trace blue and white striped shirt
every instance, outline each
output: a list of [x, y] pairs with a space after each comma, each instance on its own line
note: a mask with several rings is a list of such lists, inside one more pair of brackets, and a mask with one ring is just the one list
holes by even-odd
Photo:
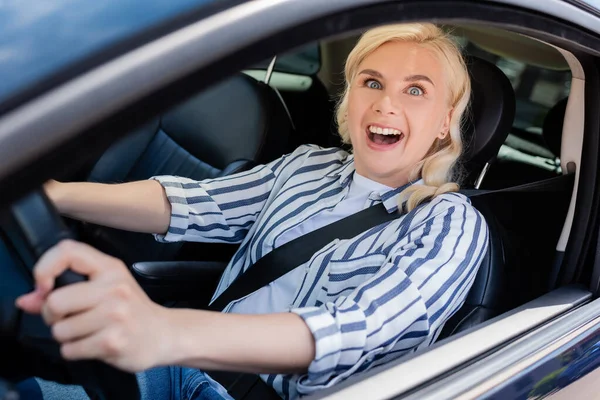
[[[390, 222], [379, 225], [351, 239], [333, 241], [322, 248], [306, 263], [291, 304], [284, 307], [302, 317], [313, 334], [316, 354], [306, 373], [297, 375], [262, 375], [263, 379], [283, 397], [292, 399], [338, 383], [353, 374], [364, 371], [432, 343], [446, 321], [463, 303], [488, 246], [488, 229], [484, 219], [465, 196], [448, 192]], [[327, 149], [306, 145], [272, 162], [236, 175], [198, 182], [185, 178], [167, 176], [155, 177], [164, 187], [172, 208], [170, 227], [165, 236], [157, 235], [157, 240], [169, 242], [184, 240], [189, 241], [242, 243], [225, 270], [213, 298], [218, 297], [239, 275], [270, 251], [279, 237], [307, 219], [333, 207], [347, 196], [354, 168], [353, 156], [337, 148]], [[403, 187], [380, 194], [373, 193], [390, 213], [398, 211], [398, 196]]]

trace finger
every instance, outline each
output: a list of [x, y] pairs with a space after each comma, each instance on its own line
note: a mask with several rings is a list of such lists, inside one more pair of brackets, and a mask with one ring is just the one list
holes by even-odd
[[120, 354], [124, 351], [126, 343], [123, 337], [117, 334], [115, 329], [105, 328], [94, 334], [72, 342], [64, 343], [61, 347], [61, 354], [65, 360], [71, 360], [97, 359], [105, 361], [111, 359], [118, 358]]
[[71, 240], [64, 240], [47, 251], [40, 259], [34, 268], [34, 277], [36, 282], [36, 286], [43, 290], [50, 291], [54, 286], [55, 279], [62, 274], [65, 270], [69, 269], [92, 278], [102, 270], [103, 265], [108, 263], [111, 258], [92, 247], [82, 243]]
[[39, 314], [47, 296], [47, 292], [44, 291], [37, 287], [35, 290], [27, 294], [18, 297], [15, 301], [15, 305], [19, 308], [26, 312], [33, 314]]
[[[36, 290], [20, 297], [16, 301], [16, 306], [30, 313], [40, 313], [47, 296], [53, 287], [55, 277], [60, 275], [65, 269], [70, 268], [76, 269], [80, 271], [88, 271], [89, 276], [94, 275], [89, 271], [101, 269], [108, 269], [111, 263], [115, 259], [102, 253], [87, 245], [72, 241], [66, 240], [51, 249], [42, 256], [39, 261], [34, 270], [34, 275], [36, 279]], [[76, 298], [84, 298], [87, 296], [80, 296], [78, 294]]]
[[97, 306], [105, 298], [109, 295], [110, 288], [103, 283], [96, 281], [87, 281], [70, 285], [55, 290], [48, 295], [41, 308], [41, 314], [46, 323], [50, 325], [62, 319], [67, 315], [79, 313]]
[[88, 336], [92, 336], [106, 327], [106, 322], [101, 309], [93, 309], [69, 317], [59, 321], [52, 326], [52, 335], [58, 342], [62, 343], [71, 342], [76, 340], [80, 340]]

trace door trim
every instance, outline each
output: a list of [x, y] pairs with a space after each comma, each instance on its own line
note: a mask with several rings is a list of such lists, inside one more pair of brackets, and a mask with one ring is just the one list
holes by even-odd
[[[423, 399], [426, 393], [433, 392], [432, 399], [445, 398], [450, 384], [456, 384], [456, 370], [467, 366], [479, 357], [493, 351], [522, 336], [534, 329], [587, 302], [592, 297], [590, 292], [578, 286], [560, 288], [476, 327], [442, 341], [420, 353], [416, 353], [412, 358], [405, 357], [381, 368], [375, 368], [354, 384], [343, 384], [335, 387], [335, 392], [322, 394], [310, 399], [323, 399], [332, 400], [353, 399], [362, 400], [366, 399], [381, 400], [405, 394], [411, 399]], [[434, 384], [430, 387], [430, 382], [449, 372], [453, 375], [441, 385]], [[476, 381], [472, 371], [466, 378], [471, 387]], [[409, 394], [423, 384], [429, 384], [424, 390]], [[596, 315], [600, 315], [600, 301], [595, 305]], [[462, 390], [466, 382], [458, 386]], [[455, 390], [454, 395], [447, 398], [452, 398], [458, 394]], [[484, 360], [487, 364], [488, 356]]]

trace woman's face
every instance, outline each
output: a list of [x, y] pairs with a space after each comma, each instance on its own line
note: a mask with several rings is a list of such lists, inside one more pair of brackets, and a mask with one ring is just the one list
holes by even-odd
[[391, 187], [400, 187], [408, 182], [410, 173], [414, 166], [423, 159], [435, 140], [444, 138], [448, 133], [451, 114], [451, 108], [448, 103], [449, 96], [446, 79], [441, 63], [429, 50], [417, 44], [408, 42], [390, 42], [381, 46], [364, 59], [358, 68], [349, 92], [347, 122], [354, 153], [356, 171], [363, 176]]

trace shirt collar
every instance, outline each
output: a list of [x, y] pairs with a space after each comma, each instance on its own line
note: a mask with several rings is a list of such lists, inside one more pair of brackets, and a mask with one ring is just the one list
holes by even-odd
[[[398, 202], [400, 193], [405, 189], [413, 184], [415, 184], [411, 182], [397, 188], [389, 190], [386, 192], [381, 194], [381, 200], [388, 213], [394, 212], [398, 210]], [[422, 182], [420, 180], [414, 183]]]
[[[410, 182], [400, 187], [393, 189], [380, 191], [379, 194], [382, 202], [388, 213], [394, 212], [398, 210], [398, 199], [401, 192], [408, 187], [414, 184], [422, 184], [424, 180], [420, 179], [414, 182]], [[353, 174], [355, 172], [354, 155], [351, 153], [341, 166], [328, 174], [327, 177], [338, 177], [342, 187], [346, 188], [352, 180]]]
[[352, 182], [350, 186], [352, 192], [352, 188], [355, 187], [361, 192], [368, 191], [372, 193], [375, 193], [381, 196], [385, 193], [394, 189], [378, 182], [372, 180], [359, 174], [356, 170], [352, 176]]
[[398, 188], [393, 189], [386, 192], [381, 195], [381, 200], [386, 209], [388, 213], [396, 212], [398, 209], [398, 202], [400, 193], [405, 189], [412, 185], [417, 184], [423, 184], [424, 182], [422, 178], [414, 182], [410, 182]]

